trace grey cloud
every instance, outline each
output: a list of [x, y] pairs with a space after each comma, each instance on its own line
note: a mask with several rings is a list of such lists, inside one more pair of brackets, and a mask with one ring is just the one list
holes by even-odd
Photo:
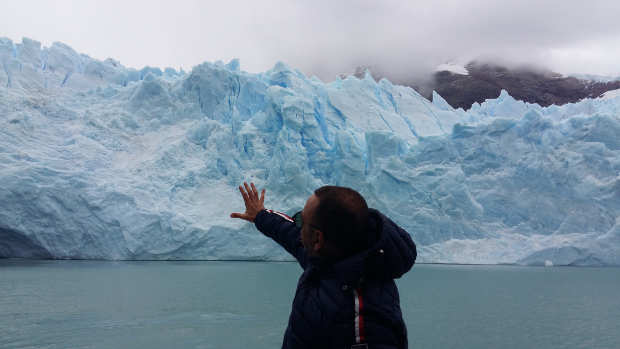
[[350, 71], [360, 64], [374, 66], [389, 76], [419, 77], [438, 64], [450, 60], [462, 62], [479, 57], [495, 57], [510, 64], [537, 64], [566, 73], [570, 72], [620, 75], [620, 25], [616, 17], [620, 10], [620, 1], [495, 1], [489, 0], [467, 1], [351, 1], [295, 1], [285, 0], [217, 2], [213, 1], [181, 0], [173, 2], [153, 1], [79, 1], [35, 2], [23, 0], [3, 2], [0, 6], [0, 36], [6, 35], [15, 40], [27, 35], [48, 45], [53, 41], [63, 41], [79, 51], [101, 59], [111, 56], [130, 66], [139, 67], [146, 65], [183, 67], [187, 69], [206, 60], [240, 58], [243, 70], [258, 71], [268, 69], [277, 61], [283, 61], [309, 75], [315, 74], [325, 80], [330, 80], [340, 73]]

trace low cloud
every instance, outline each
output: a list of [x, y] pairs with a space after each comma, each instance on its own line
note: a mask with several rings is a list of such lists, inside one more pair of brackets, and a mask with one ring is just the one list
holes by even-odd
[[475, 58], [490, 57], [508, 64], [534, 64], [564, 73], [587, 73], [620, 76], [620, 22], [616, 19], [620, 10], [620, 1], [575, 2], [570, 1], [517, 1], [511, 2], [488, 0], [415, 2], [385, 0], [379, 1], [291, 1], [287, 0], [210, 2], [182, 0], [173, 2], [143, 1], [73, 1], [43, 2], [22, 0], [3, 2], [0, 6], [0, 35], [19, 40], [25, 35], [49, 45], [53, 41], [63, 41], [79, 51], [101, 59], [113, 56], [127, 66], [140, 67], [145, 65], [183, 67], [187, 69], [204, 61], [227, 60], [236, 57], [241, 59], [242, 69], [255, 72], [270, 68], [278, 61], [283, 61], [309, 75], [316, 75], [325, 80], [332, 80], [338, 73], [351, 72], [358, 65], [374, 66], [384, 74], [392, 77], [419, 78], [441, 63], [448, 61], [463, 63]]

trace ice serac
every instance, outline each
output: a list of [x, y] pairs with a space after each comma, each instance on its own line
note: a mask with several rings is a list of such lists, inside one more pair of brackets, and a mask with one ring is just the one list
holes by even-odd
[[301, 208], [314, 189], [327, 183], [357, 188], [373, 207], [380, 209], [411, 233], [419, 245], [421, 262], [510, 263], [541, 265], [620, 265], [620, 99], [586, 99], [578, 103], [546, 108], [517, 101], [503, 91], [498, 98], [475, 105], [467, 112], [449, 107], [437, 93], [431, 103], [409, 88], [395, 85], [386, 80], [345, 78], [327, 84], [280, 63], [264, 73], [252, 74], [240, 70], [239, 62], [201, 64], [188, 73], [155, 68], [129, 69], [112, 59], [97, 61], [57, 42], [48, 48], [25, 38], [21, 44], [0, 38], [0, 257], [138, 259], [229, 259], [282, 260], [290, 257], [247, 223], [229, 218], [231, 212], [244, 210], [236, 186], [247, 179], [267, 189], [266, 206], [291, 213]]

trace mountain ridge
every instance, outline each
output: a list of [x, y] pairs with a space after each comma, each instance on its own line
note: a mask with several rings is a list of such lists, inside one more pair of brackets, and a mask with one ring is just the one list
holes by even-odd
[[[596, 80], [589, 80], [581, 77], [567, 76], [534, 66], [522, 66], [510, 68], [504, 65], [482, 61], [471, 61], [463, 67], [452, 66], [450, 70], [440, 69], [433, 73], [430, 80], [403, 79], [390, 74], [389, 79], [398, 84], [411, 87], [427, 99], [433, 100], [433, 90], [440, 95], [454, 108], [470, 109], [474, 103], [481, 103], [488, 99], [494, 99], [499, 97], [501, 90], [505, 90], [515, 99], [530, 103], [535, 103], [544, 107], [552, 105], [561, 105], [577, 102], [585, 98], [597, 98], [608, 91], [620, 89], [620, 80], [606, 79], [600, 77]], [[379, 80], [389, 75], [378, 68], [369, 66], [359, 66], [351, 75], [362, 79], [368, 69], [375, 80]], [[458, 68], [464, 69], [467, 73], [459, 72]]]

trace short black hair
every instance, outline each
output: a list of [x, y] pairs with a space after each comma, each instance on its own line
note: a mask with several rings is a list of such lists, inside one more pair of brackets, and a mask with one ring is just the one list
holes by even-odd
[[318, 198], [319, 202], [312, 218], [313, 224], [317, 226], [325, 235], [326, 241], [331, 242], [343, 252], [345, 257], [368, 248], [369, 242], [367, 230], [368, 212], [368, 207], [366, 202], [360, 193], [350, 188], [337, 186], [324, 186], [315, 190], [314, 194]]

